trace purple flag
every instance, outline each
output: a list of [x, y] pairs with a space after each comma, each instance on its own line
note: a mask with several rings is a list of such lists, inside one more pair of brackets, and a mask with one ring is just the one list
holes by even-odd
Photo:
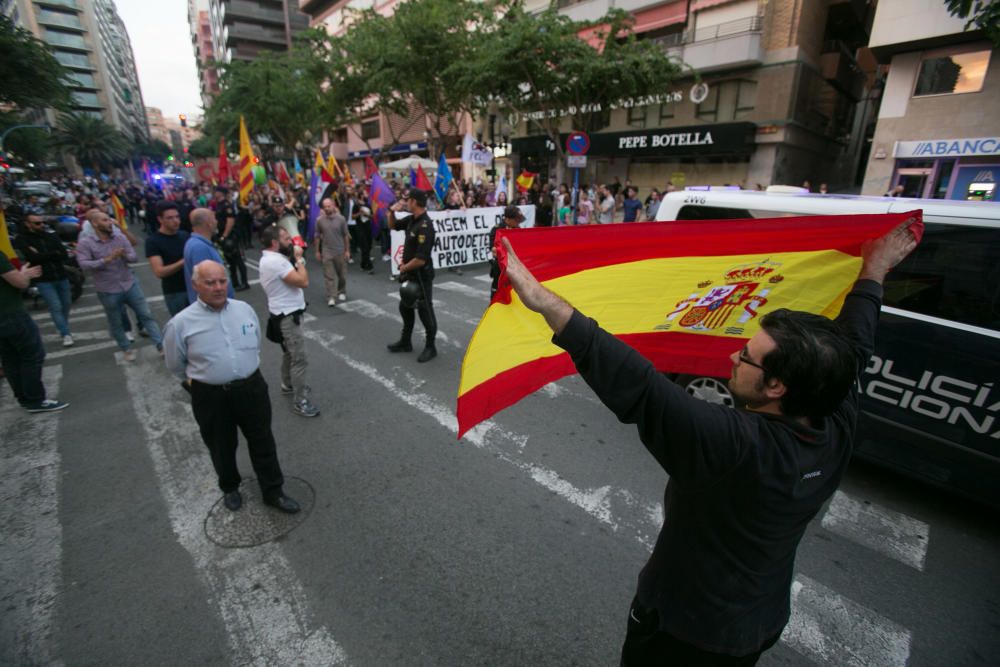
[[317, 198], [322, 195], [319, 187], [320, 179], [318, 173], [314, 170], [311, 177], [309, 193], [309, 212], [307, 230], [307, 241], [311, 243], [315, 237], [316, 225], [316, 221], [320, 212], [320, 206]]
[[373, 215], [373, 221], [380, 227], [386, 226], [386, 218], [388, 209], [396, 200], [391, 188], [385, 182], [377, 172], [372, 177], [369, 197]]

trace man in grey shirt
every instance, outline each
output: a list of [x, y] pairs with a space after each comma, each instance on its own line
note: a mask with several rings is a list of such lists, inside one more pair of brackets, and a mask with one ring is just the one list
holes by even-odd
[[198, 299], [169, 321], [164, 331], [164, 352], [168, 369], [181, 379], [189, 378], [193, 412], [203, 439], [210, 452], [226, 508], [234, 512], [243, 505], [239, 488], [241, 479], [236, 460], [238, 441], [237, 427], [243, 432], [265, 503], [287, 513], [300, 512], [300, 504], [283, 493], [283, 476], [276, 452], [276, 445], [271, 428], [271, 408], [267, 385], [259, 370], [260, 326], [256, 313], [247, 303], [228, 298], [229, 283], [225, 267], [213, 260], [204, 260], [195, 266], [191, 280]]
[[321, 204], [323, 213], [316, 219], [317, 236], [316, 257], [323, 267], [328, 306], [334, 307], [337, 299], [346, 301], [347, 264], [351, 257], [348, 227], [347, 222], [331, 198], [325, 198]]

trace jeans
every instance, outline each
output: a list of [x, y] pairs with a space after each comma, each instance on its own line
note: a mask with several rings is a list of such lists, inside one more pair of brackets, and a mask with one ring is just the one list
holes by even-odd
[[164, 293], [164, 302], [168, 311], [172, 317], [190, 305], [186, 291], [182, 292], [168, 293]]
[[97, 292], [98, 297], [105, 311], [111, 335], [121, 349], [126, 351], [131, 348], [131, 344], [126, 337], [121, 318], [122, 306], [126, 305], [133, 310], [140, 324], [149, 334], [150, 338], [159, 350], [162, 346], [162, 337], [160, 329], [152, 315], [138, 282], [134, 282], [132, 286], [124, 292], [112, 293]]
[[35, 287], [47, 305], [52, 319], [59, 334], [64, 337], [70, 335], [68, 320], [70, 308], [72, 302], [68, 278], [63, 280], [36, 283]]
[[36, 406], [46, 399], [44, 386], [41, 378], [45, 352], [37, 325], [27, 312], [21, 311], [13, 313], [0, 314], [0, 360], [8, 382], [15, 397], [22, 406]]

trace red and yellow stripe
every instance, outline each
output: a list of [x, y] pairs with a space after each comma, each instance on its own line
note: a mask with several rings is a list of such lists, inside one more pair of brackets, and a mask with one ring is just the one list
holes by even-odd
[[110, 199], [116, 220], [118, 224], [123, 230], [127, 229], [126, 210], [120, 199], [116, 193], [112, 192]]
[[243, 116], [241, 114], [239, 131], [240, 137], [239, 189], [239, 200], [241, 205], [245, 206], [252, 191], [254, 186], [254, 178], [252, 169], [254, 165], [254, 156]]
[[[859, 272], [862, 242], [885, 233], [913, 214], [877, 215], [788, 217], [774, 219], [673, 222], [506, 230], [498, 232], [497, 243], [506, 235], [523, 263], [539, 281], [649, 359], [661, 371], [727, 376], [730, 370], [729, 354], [743, 346], [758, 329], [761, 315], [781, 307], [835, 317]], [[542, 317], [524, 307], [502, 273], [498, 291], [471, 338], [463, 363], [457, 405], [458, 435], [547, 384], [576, 371], [568, 355], [551, 342], [551, 333]]]

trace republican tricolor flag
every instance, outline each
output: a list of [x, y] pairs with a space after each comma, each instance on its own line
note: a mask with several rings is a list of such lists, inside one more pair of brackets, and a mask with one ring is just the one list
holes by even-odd
[[[646, 357], [661, 371], [727, 377], [732, 369], [729, 355], [741, 348], [758, 329], [761, 316], [774, 309], [789, 308], [835, 317], [859, 273], [862, 242], [882, 235], [915, 214], [900, 214], [798, 217], [750, 220], [696, 221], [500, 230], [497, 235], [498, 259], [503, 269], [507, 259], [500, 240], [507, 237], [518, 256], [537, 280]], [[551, 342], [551, 333], [542, 316], [525, 308], [501, 272], [499, 288], [474, 333], [464, 356], [457, 403], [458, 436], [547, 384], [576, 372], [570, 356]]]

